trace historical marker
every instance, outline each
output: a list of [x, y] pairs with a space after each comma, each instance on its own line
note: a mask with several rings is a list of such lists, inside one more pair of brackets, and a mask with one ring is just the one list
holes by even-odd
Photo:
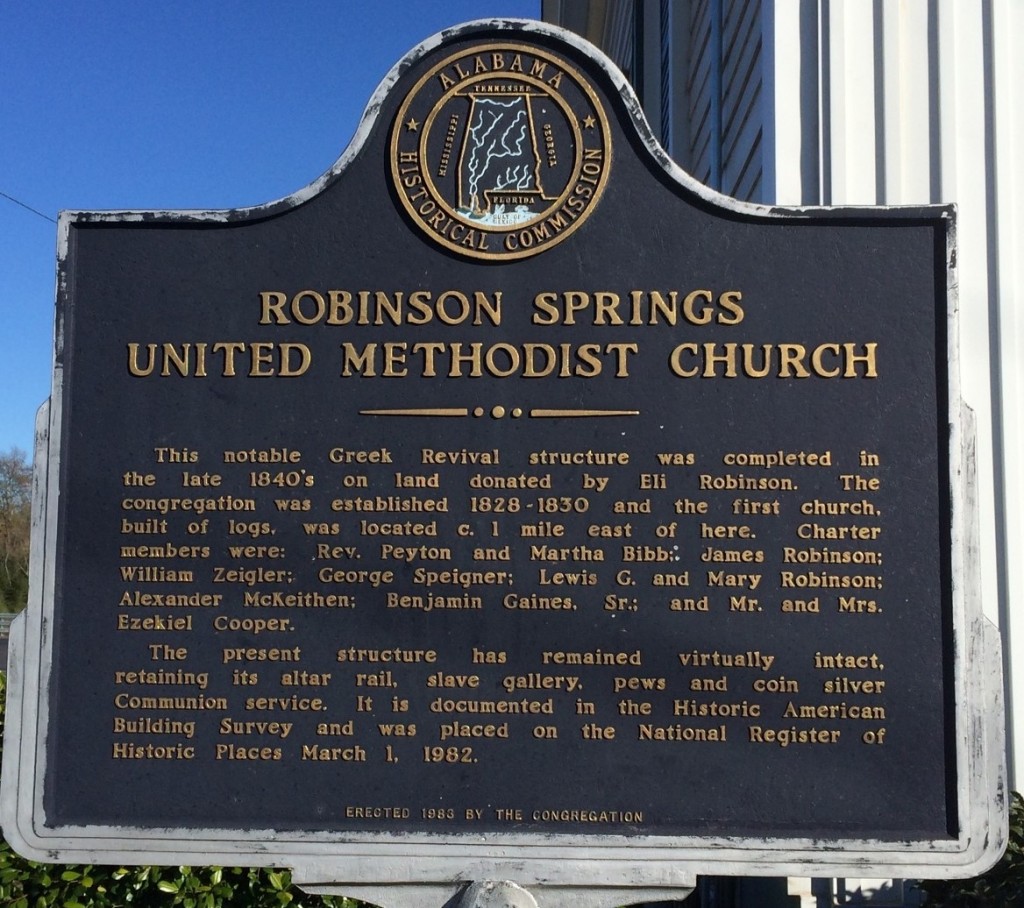
[[3, 783], [4, 831], [19, 850], [45, 859], [289, 864], [304, 881], [346, 881], [345, 891], [394, 902], [466, 879], [502, 878], [626, 901], [674, 894], [698, 872], [775, 873], [970, 874], [999, 854], [1000, 723], [994, 639], [980, 620], [970, 541], [972, 492], [956, 380], [951, 209], [779, 210], [737, 203], [696, 185], [655, 147], [619, 74], [589, 46], [537, 23], [476, 23], [414, 50], [382, 85], [351, 147], [327, 177], [297, 196], [259, 209], [229, 212], [64, 213], [53, 398], [41, 421], [32, 604], [17, 633]]

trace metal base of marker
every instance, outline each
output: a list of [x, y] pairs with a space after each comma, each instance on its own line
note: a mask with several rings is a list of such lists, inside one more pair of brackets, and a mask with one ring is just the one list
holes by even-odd
[[312, 894], [342, 896], [358, 899], [383, 908], [499, 908], [613, 908], [617, 906], [665, 904], [681, 902], [695, 890], [696, 879], [689, 885], [669, 887], [603, 886], [584, 887], [569, 885], [539, 886], [532, 892], [511, 881], [487, 880], [464, 884], [387, 884], [379, 885], [303, 882], [304, 873], [300, 870], [297, 875], [293, 870], [293, 882], [306, 892]]
[[472, 883], [463, 893], [448, 902], [443, 908], [569, 908], [611, 908], [616, 905], [637, 906], [647, 905], [653, 902], [666, 906], [682, 901], [693, 892], [695, 887], [666, 890], [662, 889], [650, 890], [632, 888], [628, 890], [610, 889], [602, 887], [589, 890], [560, 888], [551, 890], [541, 889], [543, 901], [539, 902], [530, 892], [517, 884], [509, 881], [486, 881]]
[[466, 891], [461, 895], [453, 908], [538, 908], [538, 903], [529, 891], [510, 881], [486, 881], [472, 883]]

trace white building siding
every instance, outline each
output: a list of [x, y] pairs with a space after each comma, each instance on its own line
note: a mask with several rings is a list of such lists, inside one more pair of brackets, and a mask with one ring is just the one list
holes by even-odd
[[[670, 3], [669, 55], [672, 122], [654, 126], [677, 161], [701, 181], [735, 197], [791, 205], [894, 205], [955, 202], [958, 207], [958, 277], [962, 395], [977, 417], [980, 499], [982, 595], [986, 614], [999, 624], [1004, 640], [1010, 785], [1024, 788], [1024, 297], [1024, 57], [1018, 49], [1024, 30], [1024, 3], [1019, 0], [678, 0]], [[631, 60], [634, 69], [663, 66], [664, 53]], [[628, 0], [591, 5], [632, 7]]]
[[[1024, 702], [1024, 686], [1012, 664], [1024, 665], [1024, 542], [1024, 439], [1020, 431], [1024, 407], [1024, 315], [1021, 311], [1021, 221], [1024, 199], [1020, 167], [1024, 121], [1024, 61], [1015, 45], [1024, 30], [1024, 5], [1017, 0], [688, 0], [668, 3], [668, 17], [650, 0], [571, 3], [571, 7], [603, 10], [604, 32], [597, 43], [622, 55], [627, 46], [638, 52], [627, 61], [644, 93], [672, 91], [671, 102], [655, 109], [651, 124], [681, 165], [707, 184], [736, 197], [783, 204], [890, 205], [949, 202], [958, 204], [959, 290], [964, 399], [977, 415], [981, 500], [981, 557], [985, 611], [1003, 630], [1010, 706]], [[1024, 721], [1010, 724], [1011, 782], [1024, 777]], [[651, 53], [651, 29], [661, 25], [661, 39]], [[646, 39], [637, 42], [637, 23], [641, 23]], [[632, 41], [624, 39], [622, 29], [633, 29]]]

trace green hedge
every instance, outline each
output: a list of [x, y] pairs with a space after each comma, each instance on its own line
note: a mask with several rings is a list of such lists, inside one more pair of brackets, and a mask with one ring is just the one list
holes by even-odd
[[[284, 870], [208, 867], [133, 867], [45, 864], [27, 860], [16, 854], [5, 840], [0, 840], [0, 908], [160, 908], [284, 908], [357, 908], [364, 904], [347, 898], [311, 896], [292, 886], [290, 873]], [[0, 671], [0, 734], [2, 730], [6, 698], [6, 677]]]
[[4, 841], [0, 850], [0, 905], [16, 908], [105, 908], [181, 906], [185, 908], [265, 908], [329, 906], [355, 906], [359, 903], [343, 898], [310, 896], [292, 887], [289, 872], [261, 869], [202, 867], [130, 867], [40, 864], [22, 859]]

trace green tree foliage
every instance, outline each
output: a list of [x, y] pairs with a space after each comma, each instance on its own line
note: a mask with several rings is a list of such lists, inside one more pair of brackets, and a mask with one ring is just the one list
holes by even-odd
[[1024, 908], [1024, 799], [1019, 793], [1013, 792], [1010, 806], [1008, 847], [998, 863], [983, 875], [968, 880], [934, 881], [924, 881], [919, 886], [926, 896], [925, 908]]
[[15, 447], [6, 453], [0, 453], [0, 611], [11, 612], [20, 611], [27, 603], [32, 473], [24, 453]]
[[[292, 886], [290, 873], [285, 870], [208, 867], [138, 867], [46, 864], [29, 861], [16, 854], [5, 840], [0, 840], [0, 905], [4, 908], [132, 908], [369, 908], [361, 903], [347, 898], [310, 896]], [[6, 689], [6, 676], [0, 671], [0, 729], [2, 733]]]

